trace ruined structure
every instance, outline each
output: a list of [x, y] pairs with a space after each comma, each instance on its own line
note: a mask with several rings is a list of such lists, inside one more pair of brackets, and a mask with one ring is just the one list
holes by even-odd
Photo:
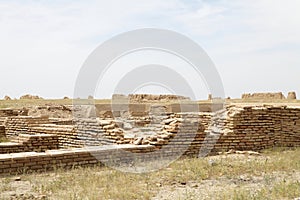
[[282, 92], [277, 92], [279, 93], [252, 93], [254, 94], [247, 93], [242, 95], [242, 99], [248, 99], [246, 100], [253, 99], [262, 99], [267, 100], [265, 99], [272, 100], [278, 100], [285, 99], [285, 97]]
[[12, 100], [11, 97], [10, 97], [6, 95], [4, 98], [4, 100], [8, 101], [6, 100]]
[[27, 94], [22, 96], [21, 95], [20, 99], [43, 99], [43, 98], [36, 95], [33, 95]]
[[287, 98], [287, 99], [292, 100], [298, 99], [296, 97], [296, 93], [294, 92], [289, 92]]
[[112, 98], [114, 100], [126, 100], [131, 103], [139, 103], [155, 101], [175, 101], [190, 100], [190, 98], [188, 97], [183, 96], [166, 94], [164, 95], [143, 94], [129, 94], [128, 96], [120, 94], [114, 94]]
[[[192, 110], [196, 107], [187, 105], [184, 113], [179, 104], [142, 104], [116, 105], [101, 104], [95, 105], [94, 113], [86, 117], [84, 115], [78, 118], [71, 117], [65, 118], [55, 118], [47, 116], [30, 116], [21, 109], [0, 109], [0, 137], [4, 136], [11, 141], [0, 143], [0, 174], [14, 174], [29, 171], [49, 170], [60, 167], [86, 166], [113, 159], [114, 162], [130, 162], [134, 159], [145, 161], [171, 158], [178, 155], [196, 157], [209, 155], [230, 150], [253, 150], [257, 151], [268, 148], [277, 147], [293, 147], [300, 146], [300, 106], [264, 105], [255, 106], [235, 105], [227, 105], [222, 109], [212, 112], [211, 105], [209, 110], [201, 111], [201, 104], [198, 110]], [[69, 106], [62, 109], [68, 113], [77, 108]], [[135, 158], [130, 156], [125, 152], [135, 152]], [[55, 109], [50, 106], [47, 110]]]

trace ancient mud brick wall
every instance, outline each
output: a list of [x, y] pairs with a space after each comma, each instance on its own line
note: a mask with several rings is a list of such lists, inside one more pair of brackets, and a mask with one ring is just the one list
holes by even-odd
[[[99, 147], [95, 149], [83, 149], [55, 150], [49, 151], [42, 153], [29, 152], [25, 153], [9, 154], [0, 154], [0, 175], [18, 174], [22, 174], [25, 172], [44, 171], [51, 170], [55, 169], [59, 167], [68, 168], [72, 168], [78, 166], [89, 166], [97, 164], [101, 165], [110, 163], [115, 164], [117, 163], [122, 166], [123, 164], [126, 165], [135, 161], [141, 161], [139, 162], [150, 161], [156, 161], [160, 158], [159, 154], [153, 156], [146, 154], [153, 151], [155, 147], [148, 146], [120, 145], [109, 148], [105, 147]], [[133, 155], [128, 152], [135, 153], [133, 157]]]
[[106, 139], [102, 137], [105, 135], [104, 134], [104, 130], [101, 130], [99, 126], [94, 125], [96, 126], [93, 127], [94, 124], [89, 121], [89, 122], [84, 123], [83, 121], [82, 129], [78, 130], [77, 128], [81, 125], [64, 125], [46, 124], [42, 124], [38, 126], [29, 128], [27, 133], [34, 134], [42, 133], [45, 134], [54, 134], [58, 136], [59, 140], [59, 148], [66, 148], [73, 147], [71, 148], [82, 147], [86, 145], [89, 146], [95, 145], [94, 146], [103, 144], [102, 142]]
[[156, 101], [163, 101], [180, 100], [191, 100], [189, 99], [191, 98], [177, 95], [161, 95], [143, 94], [129, 94], [128, 97], [129, 101], [134, 102], [139, 102]]
[[[114, 103], [113, 105], [111, 104], [97, 104], [95, 105], [96, 109], [96, 116], [104, 119], [105, 118], [109, 118], [122, 117], [123, 114], [127, 112], [128, 113], [132, 116], [135, 117], [143, 117], [148, 116], [151, 111], [152, 107], [156, 106], [148, 103], [142, 104], [135, 103], [125, 104], [121, 104]], [[187, 103], [183, 104], [175, 103], [164, 105], [166, 112], [171, 113], [192, 112], [210, 112], [222, 109], [224, 104], [215, 102], [213, 103], [202, 103], [198, 105], [197, 104], [198, 110], [195, 111], [195, 104], [193, 103], [189, 104]], [[159, 105], [157, 106], [161, 106], [163, 105]]]
[[[218, 152], [227, 151], [231, 149], [240, 150], [260, 150], [273, 147], [291, 147], [300, 146], [300, 107], [272, 106], [229, 106], [225, 110], [214, 113], [195, 113], [187, 118], [187, 123], [182, 121], [183, 116], [179, 113], [174, 115], [174, 122], [172, 119], [164, 121], [166, 134], [158, 135], [158, 139], [150, 142], [150, 144], [160, 148], [164, 145], [173, 145], [173, 148], [185, 148], [189, 146], [184, 155], [194, 156], [212, 154]], [[178, 130], [182, 130], [179, 135]]]
[[[230, 125], [227, 133], [220, 132], [221, 135], [218, 141], [219, 146], [216, 147], [216, 151], [226, 151], [230, 149], [243, 150], [259, 150], [276, 146], [275, 145], [275, 129], [277, 134], [282, 134], [281, 128], [276, 130], [275, 124], [276, 118], [278, 118], [274, 112], [264, 107], [234, 107], [229, 109], [228, 116], [228, 121]], [[281, 126], [279, 122], [276, 126]]]
[[[54, 119], [46, 117], [19, 117], [11, 117], [7, 118], [6, 125], [6, 134], [8, 138], [14, 141], [17, 139], [20, 134], [24, 133], [32, 135], [41, 134], [53, 134], [58, 136], [59, 140], [59, 148], [72, 147], [81, 147], [86, 145], [89, 146], [103, 145], [117, 143], [119, 144], [124, 143], [129, 143], [124, 140], [123, 132], [113, 120], [102, 120], [94, 118], [90, 118], [82, 119], [76, 121], [68, 119], [66, 120], [62, 120]], [[63, 125], [65, 124], [73, 124], [71, 125]]]
[[10, 153], [27, 152], [33, 151], [38, 152], [42, 152], [48, 150], [54, 149], [58, 149], [58, 137], [57, 135], [43, 134], [32, 135], [24, 134], [20, 134], [15, 140], [16, 143], [10, 143], [12, 142], [6, 143], [0, 143], [0, 154]]
[[61, 125], [74, 125], [74, 120], [71, 118], [49, 118], [49, 122], [52, 124]]
[[117, 144], [121, 144], [128, 143], [128, 141], [125, 141], [123, 131], [119, 126], [114, 120], [102, 120], [98, 118], [84, 118], [76, 120], [75, 125], [76, 132], [78, 137], [84, 144], [84, 145], [93, 146], [98, 145]]
[[5, 130], [5, 126], [0, 125], [0, 138], [3, 137], [7, 136], [6, 135]]
[[[167, 106], [168, 112], [176, 113], [180, 113], [184, 111], [185, 112], [211, 112], [223, 109], [223, 105], [224, 106], [222, 102], [214, 102], [212, 103], [202, 103], [197, 105], [198, 109], [198, 111], [195, 111], [195, 105], [193, 104], [186, 104], [182, 105], [177, 103], [171, 104]], [[184, 109], [183, 107], [184, 105]]]
[[283, 92], [280, 92], [276, 93], [257, 93], [249, 94], [251, 93], [245, 94], [242, 95], [242, 99], [274, 99], [272, 100], [281, 99], [285, 99], [285, 96], [281, 93]]
[[274, 147], [291, 147], [300, 146], [300, 107], [260, 106], [256, 107], [252, 106], [245, 107], [235, 107], [229, 108], [227, 122], [228, 122], [223, 131], [220, 131], [220, 137], [216, 146], [216, 151], [233, 149], [242, 150], [259, 150]]
[[33, 135], [43, 133], [41, 134], [46, 134], [57, 135], [58, 137], [58, 144], [59, 148], [72, 147], [80, 147], [83, 145], [82, 144], [77, 135], [73, 125], [65, 125], [45, 124], [39, 124], [38, 126], [34, 126], [29, 128], [27, 132], [29, 134]]
[[12, 109], [9, 108], [5, 109], [0, 109], [0, 117], [5, 117], [16, 116], [23, 115], [21, 116], [26, 116], [28, 114], [28, 110], [26, 109]]
[[14, 141], [19, 142], [19, 138], [20, 134], [26, 134], [33, 135], [46, 134], [57, 135], [59, 139], [59, 147], [81, 147], [80, 141], [77, 136], [73, 125], [59, 125], [62, 124], [73, 124], [70, 119], [56, 119], [48, 118], [47, 116], [43, 117], [21, 116], [15, 117], [8, 117], [6, 121], [6, 135], [10, 140]]
[[6, 126], [5, 128], [7, 117], [0, 117], [0, 139], [2, 137], [6, 137]]
[[0, 124], [1, 126], [5, 126], [7, 119], [7, 117], [0, 117]]
[[102, 118], [111, 118], [118, 117], [122, 116], [123, 113], [130, 113], [131, 116], [135, 116], [139, 117], [148, 115], [149, 113], [150, 108], [150, 104], [112, 104], [97, 104], [96, 106], [95, 104], [96, 110], [96, 116]]
[[1, 155], [1, 154], [5, 154], [14, 153], [24, 152], [24, 150], [25, 150], [23, 145], [19, 143], [14, 143], [8, 142], [10, 143], [0, 143], [0, 157]]
[[[218, 124], [223, 123], [220, 128], [216, 128], [216, 124], [212, 126], [206, 131], [208, 138], [212, 135], [220, 136], [219, 137], [212, 151], [214, 152], [221, 151], [226, 151], [231, 149], [242, 150], [259, 150], [274, 147], [293, 147], [300, 146], [300, 107], [274, 106], [241, 106], [243, 107], [235, 106], [227, 108], [226, 116], [220, 117], [213, 122]], [[216, 131], [212, 130], [216, 129]]]
[[[134, 145], [130, 151], [134, 151], [140, 154], [141, 159], [169, 158], [175, 155], [194, 156], [203, 156], [222, 151], [227, 151], [231, 149], [240, 150], [260, 150], [266, 148], [280, 146], [300, 146], [300, 107], [272, 106], [229, 106], [224, 110], [214, 113], [182, 113], [170, 114], [161, 119], [162, 130], [150, 141], [150, 145]], [[0, 174], [15, 173], [21, 170], [26, 169], [34, 171], [52, 169], [60, 165], [68, 167], [75, 165], [91, 165], [99, 162], [91, 154], [84, 149], [75, 150], [52, 151], [31, 155], [27, 154], [9, 155], [0, 155]], [[117, 133], [113, 131], [118, 127], [117, 123], [110, 120], [85, 119], [79, 123], [82, 133], [82, 137], [108, 133], [114, 140], [118, 140], [122, 139], [123, 133]], [[118, 148], [123, 148], [125, 145], [113, 145], [107, 148], [107, 146], [99, 147], [104, 149], [95, 154], [100, 156], [101, 160], [110, 159], [114, 156], [114, 162], [131, 161], [132, 158], [125, 154], [121, 154]], [[40, 125], [29, 128], [32, 134], [47, 130], [49, 127], [49, 133], [55, 130], [60, 125], [44, 125]], [[153, 158], [143, 153], [152, 151], [159, 152], [161, 149], [165, 154], [156, 153]], [[74, 129], [65, 131], [67, 133], [56, 133], [59, 137], [63, 138]], [[99, 132], [100, 123], [102, 128], [105, 132]], [[66, 138], [66, 142], [73, 141]], [[67, 126], [61, 126], [62, 129]]]
[[202, 144], [206, 136], [205, 129], [206, 131], [211, 123], [213, 113], [178, 113], [176, 114], [172, 114], [169, 119], [162, 121], [163, 129], [161, 133], [156, 136], [156, 139], [151, 140], [150, 144], [155, 146], [156, 148], [161, 149], [164, 145], [168, 145], [171, 149], [175, 149], [179, 152], [181, 152], [185, 155], [197, 155]]
[[8, 117], [6, 121], [6, 135], [8, 138], [12, 138], [17, 137], [20, 133], [24, 133], [24, 134], [28, 133], [30, 128], [33, 127], [37, 126], [41, 124], [45, 124], [50, 123], [48, 117], [41, 117], [23, 116], [18, 116], [14, 117]]

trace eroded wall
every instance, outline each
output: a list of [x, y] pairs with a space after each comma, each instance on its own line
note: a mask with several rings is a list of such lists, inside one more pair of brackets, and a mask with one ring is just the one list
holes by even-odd
[[[16, 117], [7, 123], [8, 135], [14, 136], [26, 132], [33, 135], [41, 133], [58, 135], [59, 147], [78, 147], [82, 145], [82, 141], [86, 142], [90, 142], [95, 145], [103, 145], [102, 141], [108, 141], [109, 144], [115, 144], [121, 148], [128, 143], [133, 143], [139, 153], [144, 153], [149, 151], [156, 152], [164, 150], [166, 158], [183, 153], [184, 156], [204, 156], [233, 149], [236, 150], [253, 150], [257, 151], [268, 148], [277, 147], [295, 147], [300, 146], [300, 107], [294, 106], [273, 106], [269, 105], [261, 106], [242, 106], [232, 105], [223, 110], [215, 113], [205, 113], [201, 112], [187, 113], [169, 113], [157, 118], [157, 122], [151, 124], [160, 130], [156, 134], [148, 137], [147, 135], [137, 135], [138, 141], [126, 138], [126, 133], [128, 124], [116, 120], [84, 119], [75, 125], [60, 125], [54, 124], [55, 120], [31, 118], [27, 117]], [[86, 162], [77, 157], [82, 153], [75, 153], [71, 151], [65, 154], [62, 152], [57, 152], [58, 157], [52, 155], [54, 153], [38, 154], [38, 158], [29, 161], [24, 158], [20, 163], [19, 168], [25, 167], [27, 162], [33, 163], [31, 170], [38, 169], [47, 169], [53, 167], [51, 164], [56, 160], [61, 161], [61, 157], [71, 157], [68, 161], [63, 161], [64, 166], [93, 164], [99, 162], [89, 156], [87, 151], [83, 153], [86, 157]], [[0, 173], [7, 173], [11, 167], [14, 173], [18, 168], [6, 157], [2, 159], [0, 155], [0, 161], [2, 166]], [[149, 129], [149, 118], [134, 118], [140, 120], [138, 124], [142, 127], [140, 130]], [[113, 147], [108, 151], [113, 155], [119, 153], [117, 148]], [[125, 156], [119, 156], [119, 162], [123, 159], [129, 159]], [[158, 152], [157, 157], [162, 156]], [[145, 146], [139, 144], [150, 144]], [[134, 119], [128, 118], [129, 121]]]

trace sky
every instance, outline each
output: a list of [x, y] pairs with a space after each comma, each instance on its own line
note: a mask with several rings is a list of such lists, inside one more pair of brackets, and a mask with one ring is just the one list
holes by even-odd
[[[45, 98], [61, 98], [65, 96], [72, 97], [77, 77], [82, 65], [91, 53], [101, 44], [112, 37], [127, 31], [143, 28], [155, 28], [172, 30], [184, 35], [196, 42], [203, 48], [215, 64], [223, 83], [225, 95], [234, 98], [240, 97], [242, 93], [265, 92], [277, 92], [281, 91], [286, 95], [288, 91], [295, 91], [300, 95], [300, 0], [245, 0], [241, 1], [235, 0], [150, 0], [112, 0], [108, 1], [60, 0], [35, 0], [0, 0], [0, 99], [6, 95], [16, 99], [27, 93], [41, 96]], [[96, 96], [104, 93], [109, 95], [107, 91], [98, 91]], [[206, 94], [198, 98], [207, 98]]]

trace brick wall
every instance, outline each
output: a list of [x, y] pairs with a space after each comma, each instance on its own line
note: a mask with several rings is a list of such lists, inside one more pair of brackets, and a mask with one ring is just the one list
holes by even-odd
[[3, 137], [5, 137], [6, 136], [5, 131], [5, 126], [0, 125], [0, 138]]
[[[124, 139], [122, 130], [119, 129], [117, 124], [112, 120], [101, 120], [94, 118], [80, 119], [74, 126], [74, 122], [69, 119], [67, 120], [50, 119], [47, 117], [18, 116], [16, 117], [11, 117], [7, 118], [6, 123], [6, 136], [13, 141], [17, 139], [19, 135], [24, 133], [32, 135], [39, 134], [53, 134], [59, 137], [59, 148], [72, 147], [81, 147], [85, 145], [93, 146], [98, 145], [103, 145], [117, 143], [129, 143], [127, 142], [121, 142], [125, 140]], [[70, 125], [64, 125], [66, 124], [72, 124]]]
[[8, 117], [6, 121], [6, 134], [8, 138], [13, 138], [17, 136], [21, 133], [26, 133], [31, 132], [28, 130], [32, 127], [38, 126], [41, 124], [45, 124], [50, 123], [49, 119], [47, 116], [43, 117], [22, 116], [17, 116], [13, 117]]
[[0, 117], [5, 117], [16, 116], [23, 115], [21, 116], [26, 116], [28, 114], [28, 110], [26, 109], [13, 109], [8, 108], [4, 109], [0, 109]]
[[42, 152], [48, 150], [54, 149], [58, 149], [58, 137], [57, 135], [43, 134], [30, 135], [26, 134], [20, 134], [15, 140], [14, 142], [10, 142], [0, 143], [0, 154], [14, 153], [25, 152], [29, 152], [33, 151], [38, 152]]
[[257, 149], [257, 150], [271, 147], [276, 146], [289, 146], [291, 147], [300, 145], [300, 107], [284, 106], [260, 106], [256, 107], [250, 106], [240, 108], [236, 107], [232, 108], [234, 114], [231, 114], [229, 121], [231, 122], [232, 126], [232, 131], [229, 137], [234, 137], [235, 141], [239, 141], [239, 148], [246, 149]]
[[[148, 140], [150, 145], [146, 147], [143, 145], [135, 145], [132, 150], [136, 148], [138, 152], [158, 150], [162, 150], [168, 152], [165, 156], [168, 158], [174, 155], [178, 155], [183, 151], [185, 156], [203, 156], [217, 152], [233, 149], [238, 150], [260, 150], [273, 147], [293, 147], [300, 146], [300, 107], [284, 106], [269, 106], [229, 106], [224, 110], [214, 113], [171, 113], [162, 116], [159, 122], [154, 124], [156, 126], [161, 126], [161, 131], [158, 131], [154, 137], [149, 138], [145, 135], [137, 144], [144, 144], [142, 140]], [[72, 146], [80, 145], [80, 141], [91, 142], [91, 144], [98, 145], [105, 141], [109, 144], [127, 142], [124, 136], [124, 131], [119, 122], [110, 120], [88, 119], [83, 119], [74, 126], [69, 125], [42, 124], [48, 120], [38, 118], [39, 123], [30, 118], [15, 117], [19, 120], [11, 119], [10, 124], [13, 128], [8, 126], [11, 134], [18, 134], [23, 131], [27, 131], [31, 134], [44, 133], [57, 135], [59, 139], [59, 146]], [[81, 155], [83, 149], [77, 154], [70, 150], [59, 151], [50, 153], [50, 159], [48, 154], [34, 154], [40, 159], [34, 158], [22, 158], [18, 166], [22, 167], [32, 166], [29, 169], [33, 170], [38, 169], [51, 168], [53, 163], [62, 162], [65, 166], [93, 164], [97, 162], [87, 155], [87, 151]], [[0, 168], [0, 173], [7, 173], [11, 167], [13, 174], [17, 169], [12, 162], [10, 165], [6, 155], [0, 155]], [[123, 159], [116, 148], [110, 148], [99, 151], [105, 156], [106, 154], [117, 155], [117, 162], [128, 159], [125, 155]], [[80, 161], [81, 156], [88, 160]], [[66, 161], [61, 157], [68, 158]], [[118, 147], [123, 148], [123, 144]], [[1, 161], [2, 156], [5, 161]], [[33, 125], [28, 122], [33, 122]]]
[[[173, 130], [174, 136], [169, 138], [165, 137], [164, 140], [157, 144], [151, 143], [159, 148], [163, 145], [173, 142], [175, 148], [181, 148], [181, 146], [186, 146], [191, 143], [190, 147], [186, 152], [187, 155], [198, 155], [200, 151], [213, 153], [218, 152], [227, 151], [231, 149], [240, 150], [260, 150], [273, 147], [293, 147], [300, 146], [300, 107], [274, 106], [230, 106], [225, 110], [212, 114], [211, 119], [209, 117], [205, 120], [203, 120], [203, 115], [194, 116], [190, 115], [190, 123], [183, 123], [179, 121], [176, 123], [168, 125], [168, 130]], [[177, 139], [173, 139], [180, 127], [184, 133]], [[200, 125], [196, 134], [192, 134], [194, 131], [197, 125]], [[175, 116], [181, 118], [180, 113]], [[197, 117], [200, 121], [197, 123]], [[201, 123], [201, 121], [206, 123]], [[193, 138], [191, 142], [191, 137]]]
[[247, 100], [256, 99], [278, 99], [276, 100], [281, 99], [285, 99], [285, 97], [282, 92], [279, 92], [275, 93], [257, 93], [249, 94], [251, 93], [245, 94], [242, 95], [242, 99], [249, 99]]
[[[93, 150], [83, 149], [61, 150], [56, 150], [48, 151], [44, 153], [40, 153], [32, 152], [12, 154], [0, 154], [0, 175], [18, 174], [26, 172], [41, 171], [52, 170], [59, 167], [68, 168], [72, 168], [78, 166], [89, 166], [97, 164], [110, 163], [128, 164], [133, 162], [140, 161], [153, 161], [158, 159], [161, 155], [157, 154], [152, 155], [146, 154], [154, 150], [154, 148], [150, 146], [119, 145], [112, 147], [108, 148], [104, 147], [99, 147]], [[132, 154], [126, 153], [129, 152], [135, 153], [133, 157]]]

